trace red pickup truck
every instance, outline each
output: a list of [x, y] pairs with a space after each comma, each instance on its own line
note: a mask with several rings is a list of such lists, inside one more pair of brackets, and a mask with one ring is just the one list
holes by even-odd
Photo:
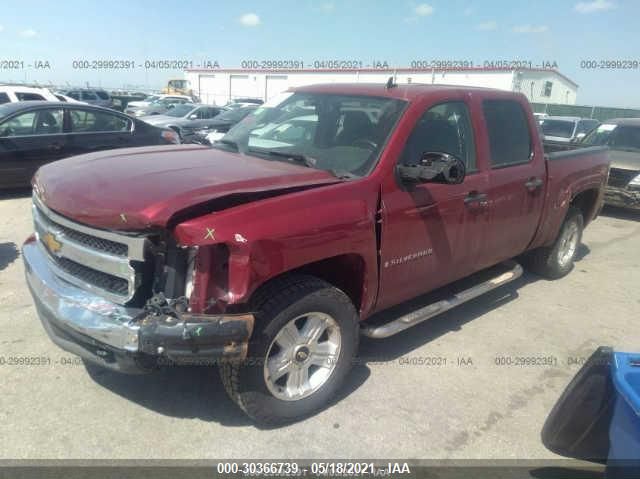
[[[523, 272], [515, 256], [537, 273], [556, 279], [570, 272], [584, 227], [598, 215], [609, 170], [606, 150], [596, 147], [545, 155], [531, 109], [524, 95], [486, 89], [427, 85], [393, 85], [347, 84], [321, 85], [294, 89], [263, 105], [212, 146], [188, 145], [136, 148], [78, 156], [41, 167], [34, 179], [33, 209], [35, 232], [23, 245], [26, 278], [45, 329], [56, 344], [92, 363], [123, 372], [149, 371], [163, 364], [219, 364], [223, 384], [234, 401], [251, 417], [263, 423], [282, 423], [306, 416], [322, 407], [341, 385], [355, 358], [360, 333], [375, 338], [387, 337], [518, 277]], [[382, 324], [372, 314], [439, 288], [446, 293], [439, 300]], [[481, 277], [463, 290], [448, 291], [442, 286], [472, 275]]]

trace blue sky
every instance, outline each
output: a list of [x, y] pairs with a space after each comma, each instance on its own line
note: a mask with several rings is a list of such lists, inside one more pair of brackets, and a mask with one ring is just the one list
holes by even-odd
[[578, 103], [640, 108], [640, 68], [627, 70], [590, 70], [580, 68], [580, 60], [640, 60], [640, 0], [543, 0], [524, 2], [513, 0], [440, 0], [415, 1], [317, 0], [208, 1], [182, 0], [178, 2], [109, 0], [98, 2], [67, 0], [63, 2], [33, 1], [24, 4], [3, 0], [0, 4], [0, 60], [23, 60], [27, 66], [38, 60], [50, 62], [51, 69], [0, 70], [0, 81], [33, 81], [122, 87], [125, 83], [159, 88], [169, 77], [182, 76], [180, 71], [145, 70], [115, 71], [73, 70], [72, 60], [122, 59], [142, 62], [146, 59], [178, 59], [218, 61], [222, 68], [239, 67], [242, 60], [302, 60], [307, 63], [322, 59], [384, 61], [394, 66], [408, 66], [412, 60], [472, 60], [477, 66], [492, 60], [556, 61], [560, 71], [579, 84]]

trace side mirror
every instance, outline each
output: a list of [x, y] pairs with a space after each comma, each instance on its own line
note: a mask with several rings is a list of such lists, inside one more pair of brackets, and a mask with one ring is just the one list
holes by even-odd
[[612, 348], [600, 347], [588, 359], [566, 388], [548, 416], [542, 430], [541, 439], [547, 449], [562, 456], [595, 462], [606, 463], [610, 448], [609, 432], [616, 399], [616, 393], [611, 374], [611, 364], [613, 360]]
[[414, 183], [431, 182], [438, 182], [448, 184], [459, 184], [463, 182], [466, 175], [466, 166], [462, 160], [452, 155], [441, 152], [424, 152], [418, 164], [408, 165], [398, 165], [397, 170], [400, 177], [403, 181]]
[[192, 114], [187, 117], [191, 120], [193, 120], [197, 119], [198, 115], [197, 117], [197, 114]]

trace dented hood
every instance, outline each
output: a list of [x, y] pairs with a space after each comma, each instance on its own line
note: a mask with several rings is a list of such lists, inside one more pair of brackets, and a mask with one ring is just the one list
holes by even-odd
[[173, 145], [167, 146], [122, 149], [77, 156], [45, 165], [37, 173], [34, 179], [34, 189], [46, 206], [69, 219], [100, 228], [132, 231], [156, 227], [165, 227], [173, 216], [190, 208], [229, 196], [247, 195], [248, 202], [252, 193], [267, 193], [336, 182], [336, 178], [327, 172], [281, 161], [273, 161], [196, 145]]

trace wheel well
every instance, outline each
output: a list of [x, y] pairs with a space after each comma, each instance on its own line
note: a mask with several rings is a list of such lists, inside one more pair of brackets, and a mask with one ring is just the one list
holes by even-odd
[[590, 189], [579, 193], [571, 200], [571, 205], [579, 209], [582, 213], [585, 226], [596, 213], [598, 194], [598, 190], [594, 189]]
[[[365, 263], [363, 258], [356, 254], [346, 254], [328, 258], [299, 267], [285, 272], [268, 280], [268, 282], [278, 279], [291, 274], [305, 274], [319, 278], [329, 283], [344, 292], [351, 300], [358, 311], [361, 306], [363, 291], [365, 268]], [[262, 289], [263, 285], [257, 289]]]
[[180, 129], [176, 126], [172, 125], [168, 127], [173, 130], [177, 133], [179, 134], [180, 133]]

